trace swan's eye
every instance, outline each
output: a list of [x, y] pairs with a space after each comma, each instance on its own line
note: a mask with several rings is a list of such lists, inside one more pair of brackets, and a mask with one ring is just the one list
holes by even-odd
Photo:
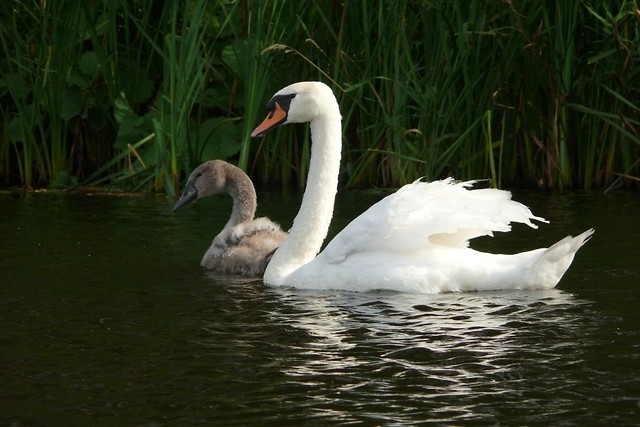
[[294, 93], [292, 94], [291, 95], [290, 93], [289, 98], [292, 99], [296, 97], [296, 94]]

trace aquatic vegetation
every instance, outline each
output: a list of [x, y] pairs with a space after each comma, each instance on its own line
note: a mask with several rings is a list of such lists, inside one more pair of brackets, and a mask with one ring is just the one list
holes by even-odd
[[635, 101], [640, 95], [640, 37], [637, 1], [625, 0], [615, 5], [599, 0], [547, 3], [420, 1], [343, 2], [227, 1], [188, 0], [160, 3], [149, 0], [80, 2], [32, 2], [17, 0], [0, 13], [0, 177], [4, 184], [31, 187], [49, 186], [59, 176], [74, 177], [57, 183], [118, 186], [133, 191], [162, 191], [173, 195], [190, 170], [202, 161], [217, 158], [229, 160], [248, 172], [255, 181], [303, 186], [310, 154], [310, 136], [295, 129], [279, 129], [268, 145], [250, 140], [250, 132], [260, 118], [269, 95], [284, 84], [300, 80], [320, 79], [333, 87], [340, 99], [345, 135], [341, 181], [346, 186], [398, 186], [423, 175], [431, 179], [452, 175], [458, 178], [487, 177], [494, 186], [535, 186], [560, 189], [638, 187], [640, 172], [640, 113]]

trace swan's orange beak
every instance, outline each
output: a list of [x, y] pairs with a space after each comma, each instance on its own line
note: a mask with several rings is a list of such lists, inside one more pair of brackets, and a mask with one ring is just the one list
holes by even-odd
[[266, 132], [272, 128], [282, 123], [286, 119], [287, 115], [286, 111], [282, 108], [278, 102], [275, 103], [275, 108], [271, 111], [269, 113], [262, 123], [255, 128], [251, 135], [252, 137], [261, 136]]

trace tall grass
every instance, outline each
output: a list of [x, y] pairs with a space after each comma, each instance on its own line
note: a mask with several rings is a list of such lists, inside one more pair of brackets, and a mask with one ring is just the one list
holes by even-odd
[[303, 185], [310, 151], [308, 131], [303, 127], [284, 127], [256, 142], [249, 134], [262, 117], [264, 105], [274, 91], [294, 81], [319, 79], [332, 85], [340, 101], [344, 131], [342, 184], [352, 186], [397, 186], [423, 176], [433, 180], [450, 174], [461, 179], [489, 178], [494, 186], [538, 186], [551, 189], [638, 187], [640, 172], [640, 78], [640, 33], [637, 1], [517, 2], [385, 0], [377, 2], [312, 0], [307, 2], [247, 0], [237, 2], [193, 0], [159, 3], [151, 0], [82, 2], [17, 0], [2, 12], [0, 74], [0, 172], [6, 184], [71, 186], [76, 178], [85, 184], [118, 186], [132, 191], [149, 190], [173, 194], [182, 179], [197, 163], [210, 158], [226, 158], [250, 172], [255, 181]]
[[[635, 127], [635, 118], [627, 113], [619, 121], [615, 137], [624, 139], [626, 161], [615, 180], [593, 181], [604, 169], [621, 168], [620, 163], [596, 164], [595, 153], [606, 151], [608, 157], [620, 150], [620, 146], [608, 143], [582, 126], [587, 120], [584, 107], [576, 108], [574, 101], [579, 98], [590, 105], [600, 105], [604, 113], [614, 104], [618, 113], [634, 108], [617, 100], [622, 91], [637, 92], [639, 86], [627, 78], [623, 86], [607, 93], [599, 89], [602, 85], [580, 86], [584, 78], [611, 78], [621, 71], [622, 64], [610, 61], [603, 70], [590, 68], [585, 52], [621, 50], [617, 39], [606, 36], [587, 44], [584, 32], [596, 37], [605, 21], [610, 27], [626, 26], [625, 61], [629, 63], [639, 60], [636, 2], [626, 2], [616, 16], [594, 21], [592, 8], [606, 8], [606, 3], [582, 2], [563, 4], [526, 3], [527, 9], [519, 10], [511, 3], [488, 5], [481, 1], [420, 3], [409, 1], [374, 3], [346, 2], [343, 8], [323, 8], [316, 2], [301, 19], [316, 24], [316, 28], [307, 26], [303, 38], [287, 47], [298, 54], [281, 59], [301, 67], [301, 75], [316, 77], [331, 83], [340, 94], [345, 130], [345, 177], [348, 185], [371, 185], [396, 186], [423, 175], [433, 179], [449, 174], [462, 178], [489, 177], [495, 185], [539, 186], [553, 188], [568, 188], [612, 185], [638, 173], [638, 147], [631, 132], [624, 133], [624, 124]], [[284, 130], [277, 139], [292, 137]]]
[[88, 90], [92, 83], [95, 73], [95, 62], [81, 49], [86, 37], [87, 19], [84, 8], [79, 3], [67, 2], [52, 2], [32, 3], [14, 2], [11, 8], [5, 9], [0, 36], [4, 57], [2, 68], [3, 121], [4, 127], [3, 137], [4, 155], [10, 155], [13, 161], [4, 161], [7, 173], [11, 175], [15, 166], [20, 184], [28, 188], [35, 185], [52, 181], [58, 173], [68, 171], [72, 166], [69, 151], [78, 150], [77, 141], [69, 140], [68, 135], [74, 133], [82, 120], [88, 118], [87, 110], [94, 101]]
[[242, 10], [230, 10], [226, 15], [227, 22], [234, 18], [233, 13], [239, 13], [243, 25], [239, 27], [231, 27], [234, 40], [222, 49], [222, 59], [236, 82], [236, 92], [242, 105], [244, 125], [241, 134], [241, 144], [238, 161], [239, 167], [246, 170], [251, 167], [250, 162], [251, 154], [255, 152], [251, 135], [252, 128], [251, 124], [256, 123], [262, 116], [267, 97], [271, 96], [268, 85], [272, 78], [267, 71], [271, 68], [271, 57], [261, 57], [260, 53], [268, 46], [286, 36], [286, 32], [289, 28], [284, 21], [291, 18], [299, 5], [292, 6], [291, 2], [277, 1], [252, 0], [243, 5]]

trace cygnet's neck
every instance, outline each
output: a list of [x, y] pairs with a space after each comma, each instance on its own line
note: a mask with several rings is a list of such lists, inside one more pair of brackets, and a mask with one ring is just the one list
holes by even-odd
[[233, 199], [233, 206], [231, 216], [225, 227], [234, 226], [238, 224], [250, 221], [254, 218], [257, 205], [257, 196], [253, 184], [248, 176], [239, 169], [230, 166], [226, 171], [226, 182], [225, 187], [227, 191]]
[[324, 114], [317, 116], [310, 124], [312, 144], [309, 170], [306, 187], [301, 206], [290, 230], [287, 238], [273, 256], [264, 274], [264, 282], [273, 285], [281, 285], [286, 277], [298, 268], [312, 260], [318, 253], [327, 234], [332, 217], [337, 188], [341, 154], [341, 119], [338, 105], [334, 98], [332, 103], [324, 104], [328, 107]]

